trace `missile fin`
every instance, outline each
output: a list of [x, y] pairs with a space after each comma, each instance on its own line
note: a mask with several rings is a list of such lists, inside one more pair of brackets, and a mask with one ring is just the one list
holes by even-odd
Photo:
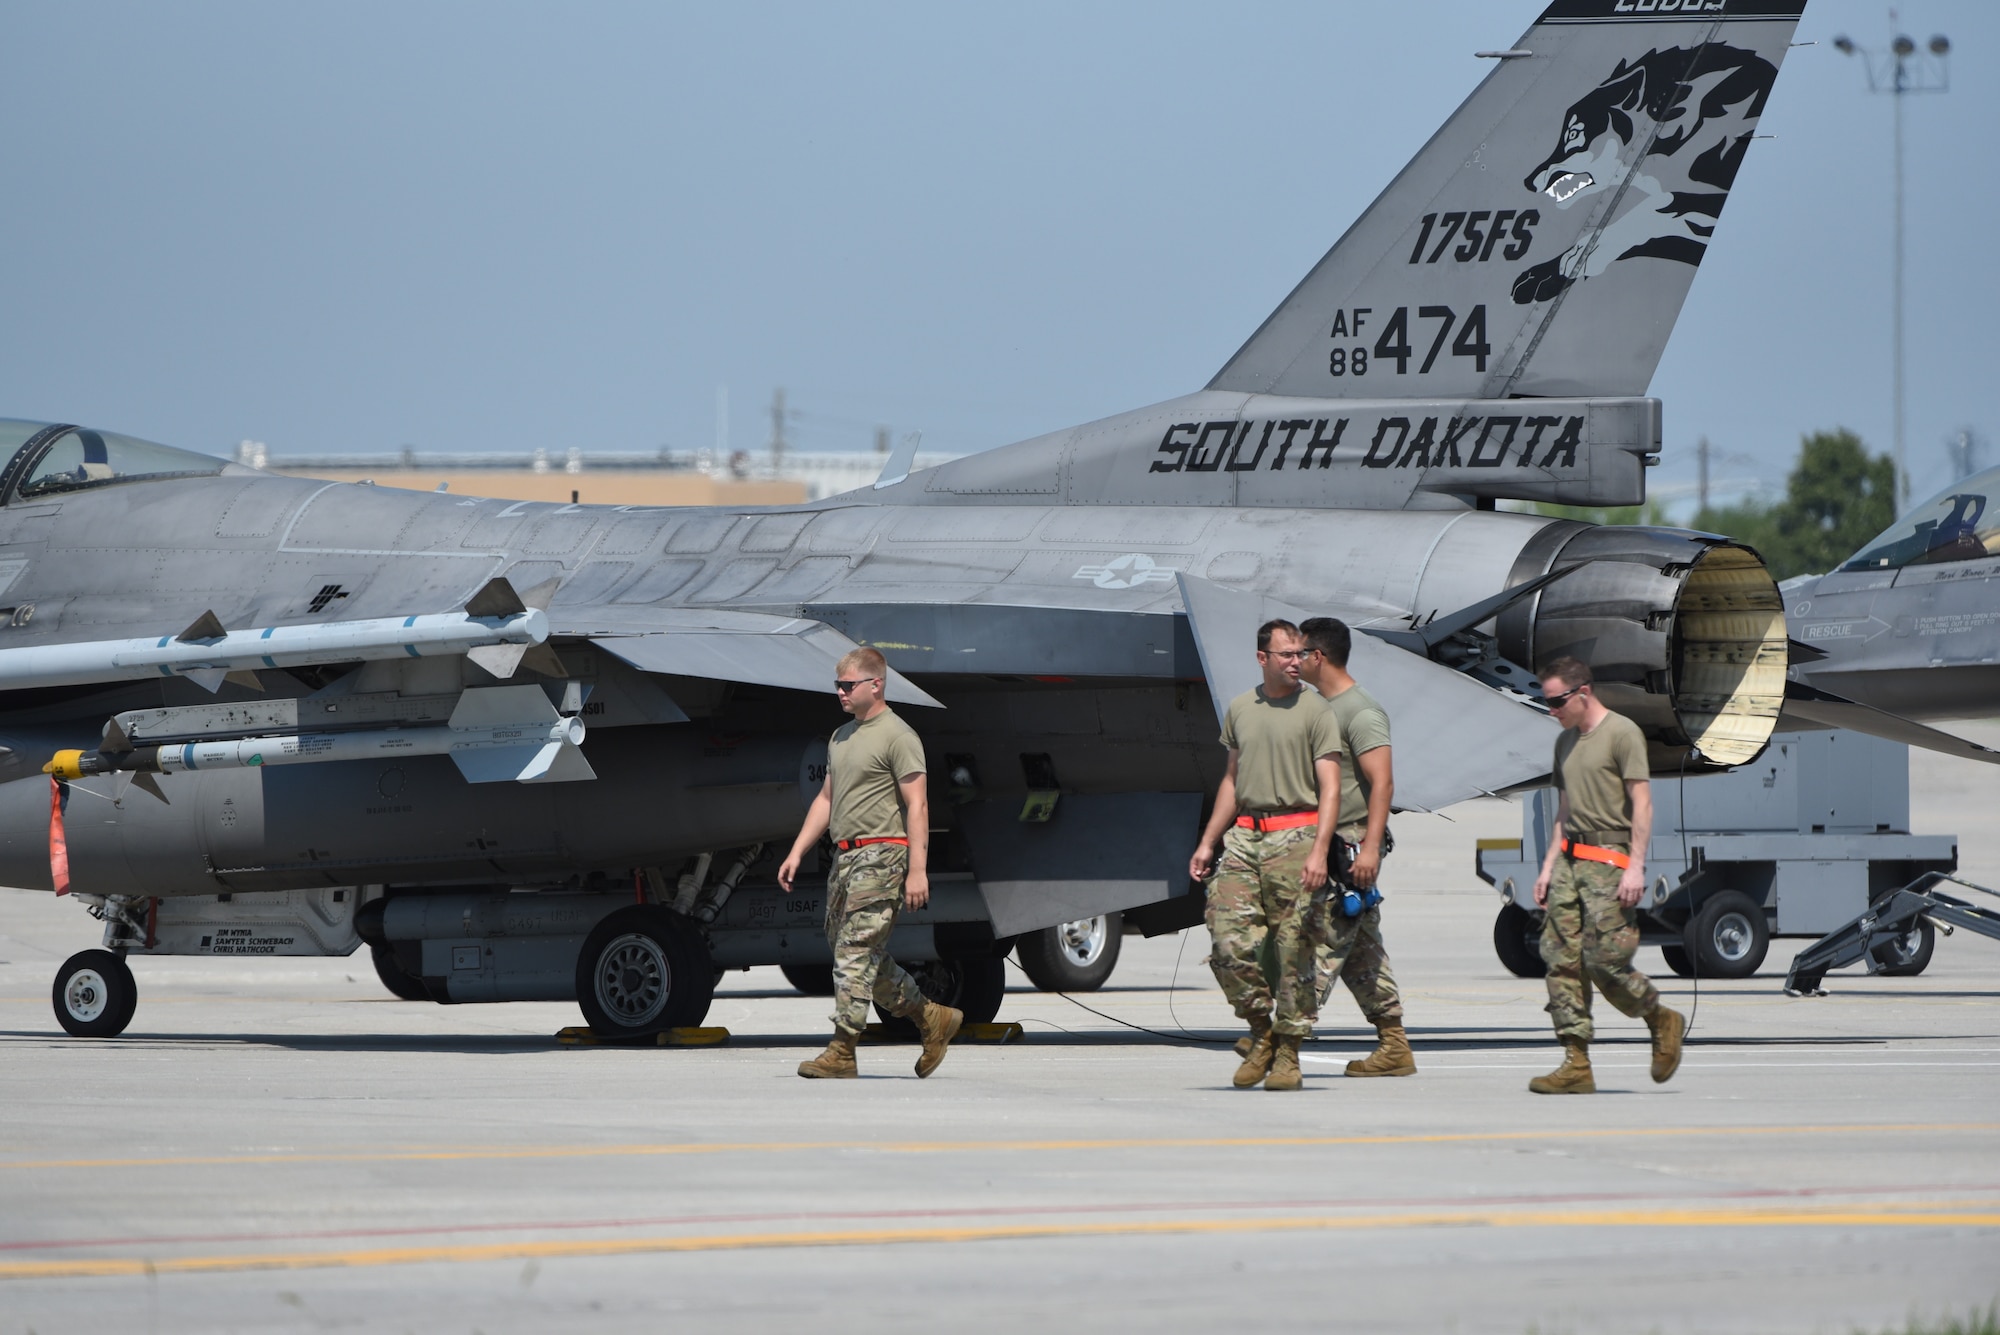
[[199, 642], [220, 639], [226, 636], [227, 632], [212, 609], [205, 612], [175, 638], [183, 642]]
[[224, 678], [226, 682], [260, 692], [264, 690], [260, 679], [255, 671], [247, 669], [239, 669], [227, 673]]
[[556, 752], [550, 759], [544, 775], [529, 782], [564, 782], [594, 780], [598, 777], [579, 747], [569, 742], [551, 743]]
[[159, 785], [156, 775], [147, 771], [119, 771], [121, 777], [129, 774], [130, 785], [146, 792], [164, 804], [169, 801]]
[[449, 719], [449, 726], [460, 730], [520, 726], [544, 726], [557, 722], [560, 716], [542, 688], [535, 685], [517, 685], [502, 687], [469, 688], [462, 693]]
[[521, 600], [527, 607], [545, 611], [562, 582], [561, 576], [553, 576], [519, 595]]
[[115, 717], [106, 722], [99, 750], [101, 754], [112, 755], [129, 753], [134, 747], [124, 729]]
[[229, 675], [229, 670], [220, 667], [188, 669], [180, 674], [213, 694], [217, 691]]
[[475, 617], [506, 617], [516, 615], [527, 610], [527, 605], [509, 580], [503, 576], [496, 576], [483, 585], [464, 605], [465, 614]]
[[467, 652], [468, 659], [494, 677], [502, 680], [512, 677], [529, 649], [529, 645], [504, 643], [471, 648]]
[[558, 678], [567, 678], [569, 674], [555, 650], [546, 643], [533, 645], [522, 658], [522, 666], [543, 676]]

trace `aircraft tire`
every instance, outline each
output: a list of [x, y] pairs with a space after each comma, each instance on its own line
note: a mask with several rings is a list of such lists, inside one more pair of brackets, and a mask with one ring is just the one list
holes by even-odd
[[809, 996], [833, 996], [835, 991], [831, 965], [784, 964], [779, 966], [784, 977], [799, 993]]
[[1546, 977], [1547, 967], [1541, 956], [1539, 946], [1542, 917], [1511, 901], [1503, 905], [1495, 922], [1493, 936], [1496, 953], [1504, 966], [1517, 977], [1526, 978]]
[[1769, 929], [1763, 908], [1740, 891], [1724, 889], [1706, 898], [1684, 928], [1684, 946], [1703, 978], [1741, 979], [1754, 975], [1764, 961], [1769, 947]]
[[1098, 990], [1109, 979], [1118, 961], [1122, 942], [1122, 915], [1116, 912], [1062, 924], [1020, 937], [1015, 953], [1023, 971], [1038, 989], [1047, 992], [1082, 992]]
[[123, 1033], [135, 1013], [137, 1000], [136, 983], [124, 959], [108, 950], [94, 949], [80, 952], [67, 959], [55, 977], [51, 996], [56, 1016], [63, 1029], [74, 1037], [107, 1038]]
[[1879, 972], [1885, 976], [1906, 977], [1921, 974], [1931, 961], [1936, 939], [1935, 929], [1929, 920], [1919, 918], [1911, 931], [1875, 946], [1871, 952], [1879, 967]]
[[659, 905], [637, 904], [622, 908], [603, 918], [585, 939], [576, 964], [576, 996], [586, 1022], [593, 1031], [608, 1036], [639, 1036], [672, 1028], [700, 1026], [712, 1000], [716, 974], [700, 935], [680, 918]]
[[[1004, 957], [991, 956], [960, 956], [947, 960], [903, 964], [927, 999], [962, 1010], [966, 1025], [992, 1023], [1003, 1001], [1006, 981]], [[876, 1012], [890, 1035], [913, 1041], [918, 1035], [913, 1021], [892, 1015], [877, 1006]]]
[[386, 944], [370, 944], [370, 953], [374, 968], [382, 984], [397, 998], [408, 1001], [431, 1001], [430, 993], [421, 977], [410, 974], [396, 957], [393, 947]]
[[1678, 977], [1691, 979], [1694, 975], [1694, 967], [1687, 950], [1684, 945], [1664, 944], [1660, 947], [1667, 968]]

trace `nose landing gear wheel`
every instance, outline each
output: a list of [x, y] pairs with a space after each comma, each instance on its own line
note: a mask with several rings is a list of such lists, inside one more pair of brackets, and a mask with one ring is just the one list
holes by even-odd
[[72, 1037], [114, 1037], [126, 1029], [137, 1007], [136, 983], [123, 957], [98, 948], [71, 956], [57, 973], [52, 990], [52, 1000], [57, 1020]]

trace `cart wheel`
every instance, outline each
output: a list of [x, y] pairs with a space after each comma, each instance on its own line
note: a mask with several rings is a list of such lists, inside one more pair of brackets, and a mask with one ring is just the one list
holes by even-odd
[[1122, 942], [1122, 914], [1113, 913], [1065, 923], [1021, 937], [1015, 950], [1023, 971], [1039, 990], [1050, 992], [1095, 991], [1107, 981], [1116, 965]]
[[1665, 944], [1660, 947], [1667, 967], [1674, 975], [1683, 978], [1693, 978], [1694, 968], [1686, 948], [1680, 945]]
[[1769, 929], [1763, 908], [1740, 891], [1724, 889], [1706, 899], [1684, 929], [1685, 947], [1703, 978], [1744, 978], [1753, 975], [1765, 960], [1769, 945]]
[[1495, 922], [1493, 936], [1496, 953], [1505, 967], [1518, 978], [1541, 978], [1547, 975], [1547, 966], [1540, 953], [1539, 941], [1543, 922], [1543, 916], [1530, 912], [1511, 900], [1503, 905]]
[[1874, 946], [1871, 951], [1882, 975], [1902, 977], [1920, 975], [1930, 962], [1935, 946], [1936, 933], [1929, 919], [1919, 918], [1909, 931]]

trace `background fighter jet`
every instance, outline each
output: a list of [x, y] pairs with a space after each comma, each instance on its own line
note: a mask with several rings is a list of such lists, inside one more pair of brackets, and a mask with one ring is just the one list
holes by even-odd
[[807, 506], [728, 512], [514, 503], [289, 479], [74, 425], [7, 424], [0, 473], [0, 880], [72, 892], [106, 920], [105, 948], [73, 958], [55, 981], [57, 1016], [73, 1034], [118, 1033], [134, 1011], [128, 953], [337, 953], [366, 938], [392, 987], [444, 1001], [575, 998], [596, 1029], [632, 1033], [699, 1022], [718, 966], [825, 962], [816, 897], [783, 898], [752, 875], [821, 779], [835, 661], [856, 642], [880, 646], [896, 671], [888, 689], [926, 738], [939, 821], [932, 906], [907, 920], [892, 948], [979, 1020], [999, 1004], [1001, 955], [1016, 935], [1115, 910], [1152, 932], [1198, 922], [1202, 899], [1182, 871], [1220, 765], [1216, 706], [1254, 681], [1251, 629], [1270, 614], [1334, 613], [1362, 628], [1354, 669], [1397, 719], [1398, 800], [1421, 809], [1543, 781], [1556, 728], [1536, 701], [1529, 665], [1560, 652], [1587, 658], [1613, 704], [1642, 723], [1661, 769], [1698, 771], [1756, 757], [1783, 704], [1788, 645], [1779, 592], [1754, 551], [1708, 535], [1584, 524], [1496, 510], [1499, 499], [1636, 504], [1660, 445], [1661, 404], [1643, 395], [1753, 132], [1800, 12], [1800, 0], [1559, 0], [1497, 63], [1452, 118], [1203, 390], [915, 474], [895, 455], [874, 487]]
[[[1831, 726], [1854, 727], [1941, 750], [1955, 749], [1934, 730], [1918, 729], [1904, 720], [1978, 718], [2000, 715], [2000, 506], [2000, 469], [1990, 469], [1963, 480], [1915, 508], [1830, 574], [1788, 581], [1785, 588], [1796, 650], [1787, 712]], [[1956, 743], [1962, 753], [1991, 761], [1995, 753], [1966, 741]]]

